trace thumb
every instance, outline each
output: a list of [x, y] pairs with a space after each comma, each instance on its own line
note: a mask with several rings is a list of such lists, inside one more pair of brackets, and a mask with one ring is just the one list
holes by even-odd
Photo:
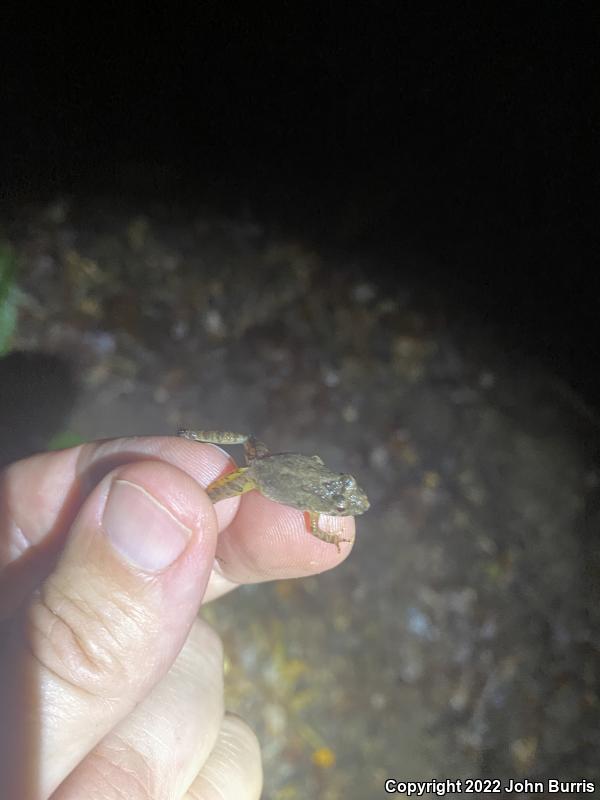
[[[0, 716], [7, 739], [0, 734], [0, 775], [12, 774], [14, 790], [9, 797], [47, 798], [70, 772], [103, 737], [146, 696], [171, 665], [183, 645], [202, 598], [213, 563], [217, 526], [211, 502], [191, 476], [163, 462], [151, 461], [125, 465], [106, 476], [85, 501], [70, 531], [67, 545], [55, 569], [32, 598], [4, 653], [4, 675], [0, 674]], [[8, 757], [11, 749], [20, 748], [19, 757]], [[16, 720], [22, 720], [21, 730], [15, 730]]]

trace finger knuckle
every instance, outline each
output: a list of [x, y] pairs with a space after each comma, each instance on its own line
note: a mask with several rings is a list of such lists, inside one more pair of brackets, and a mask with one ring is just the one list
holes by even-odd
[[91, 694], [109, 698], [134, 681], [139, 665], [131, 655], [144, 637], [144, 625], [143, 612], [117, 593], [108, 598], [95, 588], [92, 580], [79, 592], [71, 585], [64, 585], [60, 581], [49, 579], [32, 603], [29, 609], [27, 631], [28, 645], [35, 659], [46, 669], [68, 683]]

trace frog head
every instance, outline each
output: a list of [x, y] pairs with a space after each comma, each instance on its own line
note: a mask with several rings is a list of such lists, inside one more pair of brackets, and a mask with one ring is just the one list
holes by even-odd
[[331, 515], [338, 516], [346, 516], [362, 514], [369, 508], [369, 502], [366, 494], [362, 488], [357, 484], [356, 480], [352, 475], [346, 474], [340, 474], [335, 480], [331, 482], [331, 494], [332, 508], [326, 512]]

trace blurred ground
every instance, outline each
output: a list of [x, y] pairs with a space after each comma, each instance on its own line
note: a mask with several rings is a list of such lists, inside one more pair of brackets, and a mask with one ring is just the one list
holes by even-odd
[[[226, 641], [228, 704], [251, 722], [263, 743], [267, 800], [304, 798], [360, 800], [382, 796], [384, 778], [539, 777], [600, 780], [598, 595], [600, 496], [597, 419], [565, 386], [514, 350], [501, 333], [484, 328], [432, 288], [418, 281], [421, 255], [398, 251], [394, 285], [379, 283], [377, 265], [342, 253], [323, 255], [305, 243], [274, 236], [251, 219], [225, 219], [204, 213], [154, 207], [143, 212], [113, 203], [85, 205], [59, 200], [46, 207], [21, 209], [5, 226], [22, 259], [22, 313], [14, 349], [58, 355], [70, 368], [78, 391], [67, 405], [68, 380], [44, 384], [35, 407], [14, 405], [15, 392], [0, 384], [2, 407], [10, 393], [15, 424], [1, 426], [3, 451], [22, 455], [56, 434], [88, 438], [173, 432], [180, 426], [253, 431], [273, 449], [320, 454], [329, 466], [354, 473], [370, 495], [371, 510], [357, 521], [358, 537], [352, 557], [335, 572], [308, 579], [245, 588], [207, 607], [205, 614]], [[43, 407], [64, 404], [63, 419], [40, 431]]]

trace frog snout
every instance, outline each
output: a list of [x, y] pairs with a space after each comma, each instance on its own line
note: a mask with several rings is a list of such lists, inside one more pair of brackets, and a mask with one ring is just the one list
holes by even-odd
[[361, 497], [360, 502], [357, 504], [361, 512], [363, 512], [367, 511], [370, 507], [370, 503], [366, 496], [362, 496], [364, 497]]

